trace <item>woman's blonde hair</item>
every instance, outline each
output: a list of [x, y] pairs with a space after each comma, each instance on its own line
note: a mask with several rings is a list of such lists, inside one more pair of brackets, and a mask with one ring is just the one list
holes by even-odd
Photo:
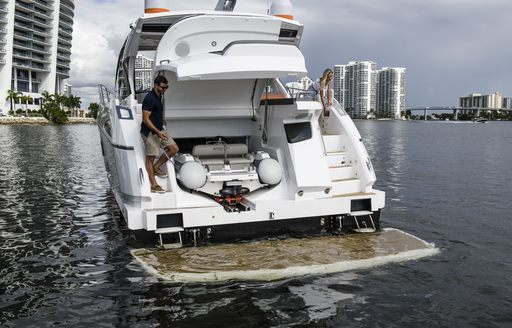
[[323, 87], [325, 86], [328, 75], [331, 74], [332, 76], [333, 72], [330, 68], [326, 68], [328, 69], [325, 69], [322, 75], [321, 82], [321, 86]]

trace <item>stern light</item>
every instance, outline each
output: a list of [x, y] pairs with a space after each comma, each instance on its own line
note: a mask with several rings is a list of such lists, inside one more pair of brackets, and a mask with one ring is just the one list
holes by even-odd
[[270, 14], [274, 16], [292, 20], [294, 19], [293, 12], [293, 6], [290, 0], [273, 0], [270, 10]]
[[152, 14], [157, 13], [168, 12], [170, 11], [169, 0], [145, 0], [145, 9], [144, 13], [147, 14]]

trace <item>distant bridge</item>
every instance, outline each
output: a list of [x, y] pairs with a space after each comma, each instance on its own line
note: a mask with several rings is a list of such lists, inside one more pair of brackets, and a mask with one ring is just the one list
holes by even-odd
[[452, 111], [454, 115], [454, 119], [457, 120], [459, 113], [471, 113], [476, 117], [480, 117], [481, 112], [491, 111], [502, 112], [507, 112], [512, 113], [512, 109], [494, 108], [489, 108], [475, 107], [471, 108], [451, 107], [414, 107], [410, 108], [407, 108], [407, 110], [412, 111], [424, 111], [424, 119], [427, 120], [427, 111]]

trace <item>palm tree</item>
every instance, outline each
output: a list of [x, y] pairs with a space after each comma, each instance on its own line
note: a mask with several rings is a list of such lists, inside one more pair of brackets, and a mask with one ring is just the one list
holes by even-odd
[[66, 102], [67, 97], [63, 95], [60, 95], [56, 93], [53, 96], [53, 98], [56, 103], [61, 110], [63, 105], [64, 107]]
[[80, 97], [75, 96], [71, 95], [69, 98], [70, 100], [70, 104], [72, 109], [74, 113], [74, 116], [76, 116], [76, 109], [79, 109], [81, 106], [81, 101]]
[[21, 92], [11, 90], [7, 90], [7, 94], [6, 100], [9, 100], [10, 102], [10, 108], [13, 113], [14, 113], [14, 107], [13, 103], [17, 101], [22, 94]]
[[28, 117], [28, 102], [32, 100], [32, 99], [33, 98], [28, 95], [23, 95], [20, 97], [21, 103], [23, 103], [25, 105], [25, 109], [26, 117]]
[[54, 100], [52, 93], [51, 95], [48, 91], [44, 91], [41, 93], [43, 102], [52, 101]]
[[48, 92], [46, 90], [41, 93], [42, 98], [41, 96], [40, 101], [40, 111], [43, 112], [44, 110], [44, 106], [42, 106], [46, 103], [54, 101], [53, 95]]
[[61, 95], [59, 100], [62, 105], [61, 109], [63, 106], [65, 110], [65, 111], [71, 115], [72, 111], [71, 110], [71, 97], [68, 97], [64, 95]]

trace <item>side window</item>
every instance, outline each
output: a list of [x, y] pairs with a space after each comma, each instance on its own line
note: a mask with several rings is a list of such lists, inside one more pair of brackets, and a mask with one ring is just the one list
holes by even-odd
[[130, 95], [131, 93], [130, 88], [127, 71], [128, 65], [127, 59], [123, 62], [119, 62], [119, 66], [117, 72], [118, 73], [117, 80], [117, 90], [119, 99], [124, 99]]

